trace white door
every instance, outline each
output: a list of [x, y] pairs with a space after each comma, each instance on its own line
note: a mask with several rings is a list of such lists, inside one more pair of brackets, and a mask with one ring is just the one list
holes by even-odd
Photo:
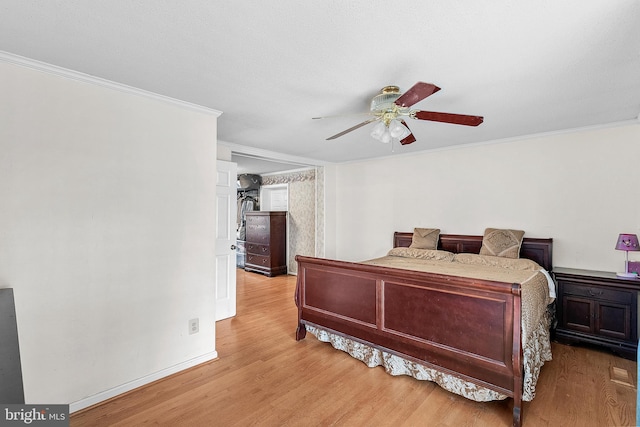
[[217, 176], [216, 209], [217, 213], [216, 226], [216, 278], [215, 289], [216, 311], [216, 321], [235, 316], [236, 312], [236, 236], [237, 206], [236, 202], [237, 184], [237, 163], [217, 160]]

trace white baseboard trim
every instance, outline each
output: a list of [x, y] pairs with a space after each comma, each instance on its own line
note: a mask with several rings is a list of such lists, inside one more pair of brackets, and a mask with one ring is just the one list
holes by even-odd
[[171, 375], [209, 361], [216, 359], [219, 355], [214, 351], [186, 361], [146, 376], [123, 384], [88, 397], [75, 402], [70, 403], [69, 408], [70, 413], [78, 411], [107, 400], [137, 388]]

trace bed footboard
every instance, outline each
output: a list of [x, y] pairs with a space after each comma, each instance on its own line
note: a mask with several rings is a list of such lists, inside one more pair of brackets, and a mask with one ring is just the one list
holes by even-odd
[[297, 340], [304, 339], [306, 334], [305, 324], [319, 326], [379, 348], [501, 393], [514, 398], [513, 416], [516, 427], [521, 424], [522, 383], [520, 289], [519, 285], [324, 259], [297, 256], [298, 272], [295, 299], [298, 310]]

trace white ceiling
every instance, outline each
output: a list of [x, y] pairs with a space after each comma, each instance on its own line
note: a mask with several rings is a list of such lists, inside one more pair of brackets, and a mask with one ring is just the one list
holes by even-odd
[[[445, 1], [439, 0], [409, 0], [393, 2], [379, 0], [273, 1], [157, 0], [114, 0], [74, 1], [1, 0], [0, 5], [0, 50], [222, 111], [218, 124], [218, 139], [236, 147], [280, 153], [289, 158], [303, 158], [323, 162], [340, 162], [512, 138], [527, 135], [637, 120], [640, 112], [640, 0]], [[398, 85], [404, 91], [418, 81], [432, 82], [443, 90], [415, 105], [419, 109], [485, 116], [479, 128], [412, 120], [408, 123], [418, 141], [408, 146], [391, 148], [369, 137], [371, 124], [330, 142], [324, 139], [364, 120], [360, 115], [312, 121], [315, 116], [366, 112], [371, 98], [385, 85]]]

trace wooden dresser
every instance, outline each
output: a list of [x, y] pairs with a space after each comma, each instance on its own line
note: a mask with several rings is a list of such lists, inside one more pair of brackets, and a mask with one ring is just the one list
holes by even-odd
[[247, 271], [261, 273], [271, 277], [274, 276], [287, 273], [286, 244], [286, 224], [287, 212], [281, 211], [255, 211], [246, 213], [246, 237], [245, 248], [246, 252], [245, 269]]

